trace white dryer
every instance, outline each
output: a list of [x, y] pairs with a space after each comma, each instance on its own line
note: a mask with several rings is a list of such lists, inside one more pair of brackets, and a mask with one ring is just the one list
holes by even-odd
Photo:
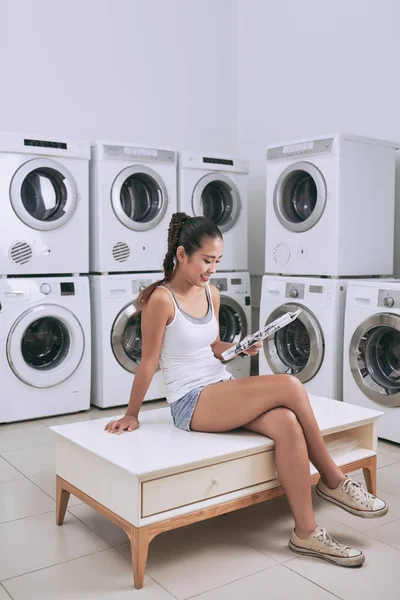
[[[163, 273], [139, 274], [93, 275], [89, 276], [92, 302], [92, 347], [93, 351], [92, 372], [92, 403], [102, 408], [128, 404], [133, 380], [141, 360], [141, 317], [135, 315], [135, 301], [142, 290], [152, 283], [163, 278]], [[151, 400], [165, 397], [165, 390], [162, 372], [157, 369], [144, 400]]]
[[395, 143], [344, 134], [336, 135], [268, 148], [267, 156], [266, 241], [265, 272], [296, 275], [358, 276], [393, 275], [395, 149], [400, 147]]
[[[219, 272], [211, 277], [211, 282], [220, 290], [220, 309], [219, 314], [220, 336], [221, 341], [232, 343], [236, 343], [252, 332], [251, 329], [251, 307], [250, 284], [250, 276], [248, 272], [239, 272], [235, 273], [223, 272]], [[237, 357], [225, 364], [227, 369], [235, 378], [245, 377], [250, 376], [250, 357]]]
[[296, 320], [264, 341], [259, 357], [259, 375], [284, 373], [296, 376], [305, 386], [309, 393], [339, 400], [342, 400], [342, 371], [344, 312], [347, 281], [333, 279], [263, 276], [260, 309], [260, 328], [288, 312], [301, 308], [302, 312]]
[[221, 266], [225, 271], [236, 270], [246, 270], [248, 266], [248, 240], [247, 223], [248, 201], [248, 179], [249, 165], [247, 160], [211, 154], [203, 155], [196, 155], [182, 151], [179, 155], [178, 184], [178, 202], [179, 210], [185, 212], [191, 216], [205, 216], [214, 221], [221, 231], [224, 237], [224, 246]]
[[90, 174], [90, 272], [103, 273], [129, 271], [154, 271], [162, 269], [163, 261], [166, 252], [168, 227], [172, 214], [177, 211], [177, 153], [169, 149], [149, 148], [129, 144], [106, 142], [97, 142], [92, 148], [92, 156]]
[[91, 361], [90, 326], [90, 304], [89, 285], [87, 277], [43, 277], [38, 278], [18, 278], [0, 279], [0, 379], [1, 385], [0, 422], [11, 422], [85, 410], [90, 407], [90, 365]]
[[[27, 136], [16, 133], [0, 133], [0, 187], [1, 207], [0, 230], [0, 275], [26, 275], [72, 273], [87, 273], [89, 269], [89, 244], [88, 240], [89, 216], [89, 167], [90, 143], [51, 138]], [[79, 240], [79, 244], [70, 241]]]
[[378, 437], [400, 443], [400, 281], [377, 282], [366, 282], [361, 281], [348, 283], [345, 317], [343, 374], [343, 401], [383, 411], [384, 415], [378, 420]]

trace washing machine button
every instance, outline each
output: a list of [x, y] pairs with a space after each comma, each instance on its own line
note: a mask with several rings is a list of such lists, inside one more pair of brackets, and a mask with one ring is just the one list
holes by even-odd
[[295, 298], [297, 298], [299, 294], [298, 290], [295, 288], [293, 288], [290, 292], [290, 297]]
[[383, 300], [383, 302], [384, 306], [389, 307], [393, 307], [394, 303], [394, 298], [392, 297], [385, 297]]
[[51, 288], [50, 284], [46, 283], [42, 283], [39, 288], [41, 293], [45, 295], [46, 295], [50, 294], [51, 290]]

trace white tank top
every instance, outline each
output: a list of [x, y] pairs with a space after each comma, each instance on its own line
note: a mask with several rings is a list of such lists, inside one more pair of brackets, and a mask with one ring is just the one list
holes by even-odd
[[230, 379], [231, 375], [219, 359], [215, 357], [211, 349], [211, 345], [218, 336], [219, 325], [215, 316], [210, 290], [207, 283], [206, 292], [209, 307], [206, 316], [202, 318], [196, 318], [186, 313], [180, 308], [175, 296], [170, 288], [165, 285], [161, 286], [169, 292], [174, 302], [175, 313], [172, 322], [166, 326], [163, 338], [160, 355], [160, 366], [163, 374], [166, 390], [166, 397], [169, 404], [176, 401], [195, 388]]

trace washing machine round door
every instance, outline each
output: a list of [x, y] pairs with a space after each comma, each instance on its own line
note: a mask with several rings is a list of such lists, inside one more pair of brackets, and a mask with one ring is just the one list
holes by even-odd
[[304, 383], [310, 380], [318, 373], [324, 358], [324, 339], [322, 329], [315, 316], [304, 305], [289, 303], [280, 306], [270, 314], [265, 324], [266, 325], [288, 312], [293, 312], [301, 308], [302, 310], [298, 318], [285, 327], [276, 332], [274, 336], [267, 338], [263, 343], [264, 352], [268, 363], [272, 371], [277, 374], [291, 374], [296, 376], [300, 381]]
[[147, 231], [158, 225], [164, 217], [168, 207], [168, 193], [164, 182], [160, 176], [152, 169], [142, 165], [136, 165], [127, 168], [120, 172], [114, 181], [111, 192], [111, 201], [114, 212], [120, 222], [130, 229], [136, 231]]
[[119, 313], [114, 322], [111, 331], [111, 346], [115, 357], [121, 366], [131, 373], [136, 373], [141, 361], [142, 342], [141, 325], [141, 313], [136, 314], [135, 302], [129, 304]]
[[245, 314], [241, 306], [232, 298], [221, 294], [220, 299], [219, 324], [221, 341], [231, 343], [236, 343], [248, 334], [248, 326]]
[[203, 176], [197, 183], [193, 191], [192, 198], [192, 208], [194, 216], [205, 216], [211, 220], [218, 226], [222, 233], [229, 231], [236, 223], [240, 215], [242, 208], [240, 194], [238, 189], [234, 182], [227, 176], [221, 173], [213, 173]]
[[327, 192], [325, 180], [320, 170], [312, 163], [302, 161], [291, 165], [283, 170], [276, 183], [274, 190], [274, 209], [279, 222], [288, 230], [294, 232], [304, 232], [314, 227], [321, 217], [325, 208], [327, 197]]
[[77, 185], [72, 175], [65, 166], [54, 160], [43, 158], [37, 158], [24, 163], [14, 174], [10, 187], [10, 201], [16, 215], [28, 226], [34, 229], [45, 231], [57, 229], [70, 220], [76, 210], [78, 201], [78, 190]]
[[20, 315], [11, 328], [7, 338], [6, 352], [9, 365], [17, 377], [26, 384], [38, 388], [46, 388], [58, 385], [65, 381], [74, 374], [81, 362], [85, 348], [85, 338], [82, 326], [74, 314], [64, 307], [57, 305], [46, 304], [33, 307]]
[[400, 316], [392, 313], [379, 313], [371, 316], [358, 326], [351, 339], [349, 353], [350, 368], [355, 381], [362, 393], [376, 403], [389, 407], [400, 407]]

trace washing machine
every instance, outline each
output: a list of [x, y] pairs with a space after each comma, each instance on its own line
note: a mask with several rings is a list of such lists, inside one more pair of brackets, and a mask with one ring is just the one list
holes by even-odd
[[177, 153], [169, 149], [99, 141], [92, 146], [90, 177], [90, 270], [97, 273], [144, 271], [156, 271], [161, 269], [166, 251], [168, 227], [172, 214], [177, 211]]
[[259, 356], [259, 375], [284, 373], [296, 376], [305, 386], [309, 393], [339, 400], [342, 400], [342, 377], [344, 313], [347, 281], [333, 279], [263, 276], [260, 309], [260, 328], [286, 313], [301, 308], [302, 312], [296, 320], [264, 341]]
[[[139, 274], [89, 275], [92, 305], [92, 349], [93, 353], [92, 370], [92, 390], [91, 403], [102, 408], [128, 404], [131, 389], [135, 374], [141, 361], [141, 321], [140, 316], [135, 315], [135, 301], [142, 290], [152, 283], [163, 278], [163, 273]], [[155, 373], [144, 400], [152, 400], [165, 397], [165, 387], [162, 373], [159, 367]]]
[[345, 316], [343, 376], [343, 398], [345, 402], [379, 410], [385, 414], [378, 420], [378, 436], [400, 444], [400, 281], [359, 282], [349, 283], [347, 293]]
[[248, 181], [249, 165], [247, 160], [225, 156], [218, 156], [213, 154], [197, 155], [182, 151], [179, 155], [178, 182], [178, 200], [179, 210], [193, 216], [205, 216], [214, 221], [221, 231], [224, 238], [223, 257], [221, 261], [221, 267], [224, 271], [248, 269], [248, 240], [247, 223], [248, 201]]
[[[248, 272], [233, 273], [231, 272], [220, 272], [211, 277], [210, 281], [217, 287], [220, 292], [220, 309], [219, 314], [220, 336], [221, 341], [232, 343], [236, 343], [252, 332], [251, 329], [251, 307], [250, 284], [250, 276]], [[238, 378], [250, 376], [250, 363], [251, 357], [238, 357], [226, 363], [227, 370], [236, 378]]]
[[90, 300], [88, 277], [56, 277], [44, 276], [35, 278], [16, 278], [0, 279], [0, 378], [1, 384], [0, 423], [10, 422], [80, 411], [90, 408], [90, 369], [91, 361]]
[[294, 275], [339, 276], [393, 275], [395, 155], [395, 150], [399, 144], [344, 134], [328, 136], [269, 148], [267, 154], [266, 239], [265, 272]]
[[[0, 187], [1, 207], [0, 230], [0, 275], [25, 275], [87, 273], [89, 269], [89, 244], [88, 240], [89, 204], [88, 192], [90, 143], [12, 133], [0, 133]], [[71, 244], [71, 240], [78, 240], [80, 244]]]

